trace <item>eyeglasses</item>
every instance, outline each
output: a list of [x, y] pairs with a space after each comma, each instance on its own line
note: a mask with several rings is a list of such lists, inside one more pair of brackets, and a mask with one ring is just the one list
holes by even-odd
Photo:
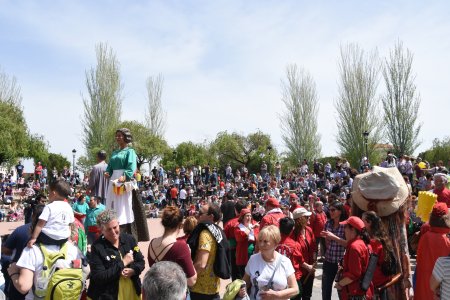
[[332, 212], [336, 211], [336, 209], [334, 208], [330, 208], [329, 211]]

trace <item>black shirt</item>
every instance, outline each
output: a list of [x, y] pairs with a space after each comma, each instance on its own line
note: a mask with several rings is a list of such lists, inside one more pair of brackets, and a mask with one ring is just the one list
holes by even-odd
[[223, 220], [223, 226], [230, 220], [236, 217], [235, 212], [235, 202], [232, 200], [228, 200], [223, 203], [222, 204], [220, 208], [223, 215], [222, 222]]
[[89, 257], [89, 264], [91, 269], [90, 278], [90, 284], [88, 290], [88, 296], [92, 299], [117, 299], [119, 288], [119, 281], [122, 271], [125, 267], [122, 261], [122, 257], [126, 255], [130, 250], [133, 251], [134, 261], [128, 267], [133, 269], [136, 273], [131, 278], [136, 290], [137, 295], [141, 295], [141, 282], [139, 276], [145, 267], [145, 262], [143, 257], [133, 236], [125, 233], [121, 233], [119, 239], [119, 248], [114, 247], [111, 243], [102, 236], [93, 243]]

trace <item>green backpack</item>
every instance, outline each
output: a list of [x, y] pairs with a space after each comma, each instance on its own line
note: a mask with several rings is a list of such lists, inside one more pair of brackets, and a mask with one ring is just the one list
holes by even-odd
[[41, 249], [44, 259], [43, 268], [42, 272], [38, 276], [36, 285], [34, 288], [35, 299], [56, 300], [79, 300], [84, 289], [84, 285], [83, 274], [81, 266], [81, 262], [79, 262], [79, 267], [74, 267], [71, 261], [71, 266], [62, 268], [57, 268], [55, 264], [59, 260], [64, 260], [67, 255], [68, 245], [67, 241], [61, 248], [59, 252], [48, 252], [44, 245], [39, 244], [39, 248]]

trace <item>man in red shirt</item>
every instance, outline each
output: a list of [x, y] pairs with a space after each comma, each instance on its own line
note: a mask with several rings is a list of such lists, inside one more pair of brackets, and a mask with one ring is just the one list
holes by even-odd
[[226, 224], [224, 228], [224, 232], [228, 240], [229, 244], [229, 250], [231, 262], [232, 275], [232, 280], [239, 279], [239, 274], [238, 269], [236, 265], [236, 240], [234, 232], [234, 228], [238, 226], [239, 224], [238, 216], [243, 209], [247, 207], [247, 202], [244, 200], [238, 200], [235, 204], [235, 218], [229, 220]]
[[260, 229], [263, 229], [265, 226], [272, 225], [279, 227], [279, 220], [285, 217], [285, 216], [281, 210], [280, 207], [279, 201], [275, 198], [269, 198], [266, 202], [265, 204], [266, 208], [266, 214], [262, 219], [260, 223]]
[[301, 266], [304, 262], [303, 256], [302, 256], [300, 244], [292, 239], [290, 236], [294, 228], [294, 219], [286, 217], [279, 220], [280, 228], [281, 239], [276, 249], [279, 253], [289, 258], [293, 265], [297, 282], [299, 282], [302, 276]]
[[[323, 210], [323, 203], [320, 201], [316, 201], [314, 205], [314, 210], [310, 218], [310, 226], [313, 231], [316, 241], [316, 245], [317, 245], [316, 249], [317, 251], [316, 255], [321, 258], [322, 261], [325, 254], [325, 240], [324, 238], [320, 236], [321, 231], [325, 230], [324, 229], [325, 224], [327, 220], [327, 216]], [[320, 244], [320, 253], [318, 253], [319, 247]]]
[[42, 167], [41, 162], [37, 162], [39, 163], [35, 166], [35, 179], [39, 180], [42, 172]]
[[292, 214], [295, 209], [303, 207], [299, 204], [299, 198], [295, 193], [291, 193], [289, 197], [290, 207], [289, 211], [290, 211]]
[[447, 207], [450, 208], [450, 190], [446, 188], [446, 185], [448, 180], [446, 174], [442, 173], [438, 173], [434, 175], [434, 181], [435, 187], [433, 191], [432, 192], [436, 194], [438, 196], [437, 198], [438, 202], [441, 202], [446, 203]]
[[170, 194], [171, 198], [169, 204], [170, 205], [175, 205], [177, 204], [178, 196], [178, 188], [177, 190], [176, 186], [172, 185], [171, 189], [170, 190]]

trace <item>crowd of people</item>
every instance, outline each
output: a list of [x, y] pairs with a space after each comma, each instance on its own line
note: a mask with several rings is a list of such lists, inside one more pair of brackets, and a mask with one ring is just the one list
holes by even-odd
[[[322, 275], [320, 282], [322, 299], [327, 300], [337, 293], [340, 299], [410, 299], [413, 295], [417, 299], [450, 299], [449, 265], [450, 245], [450, 194], [446, 169], [440, 161], [434, 166], [408, 156], [396, 157], [389, 152], [379, 166], [372, 166], [365, 157], [356, 170], [345, 159], [323, 165], [315, 160], [310, 166], [305, 159], [296, 170], [284, 172], [279, 162], [272, 166], [263, 161], [259, 172], [251, 174], [245, 166], [234, 172], [229, 164], [222, 171], [208, 165], [176, 168], [171, 174], [161, 166], [153, 168], [149, 176], [142, 176], [136, 169], [136, 153], [129, 145], [132, 140], [131, 132], [124, 127], [116, 131], [115, 137], [118, 147], [106, 162], [106, 151], [98, 151], [98, 161], [75, 196], [70, 177], [42, 181], [43, 166], [36, 164], [35, 178], [47, 193], [35, 195], [25, 216], [25, 224], [17, 228], [5, 241], [2, 247], [3, 269], [6, 281], [2, 289], [10, 299], [33, 299], [54, 293], [68, 299], [173, 299], [220, 299], [221, 280], [232, 279], [225, 292], [224, 299], [312, 299], [316, 271], [321, 265]], [[427, 223], [415, 215], [419, 191], [430, 190], [438, 196]], [[150, 237], [145, 214], [159, 219], [164, 230], [161, 236]], [[148, 254], [143, 255], [137, 243], [149, 240]], [[410, 258], [417, 256], [416, 272], [412, 274]], [[140, 277], [147, 263], [150, 268], [141, 282]], [[417, 245], [416, 251], [410, 249], [413, 236]]]

